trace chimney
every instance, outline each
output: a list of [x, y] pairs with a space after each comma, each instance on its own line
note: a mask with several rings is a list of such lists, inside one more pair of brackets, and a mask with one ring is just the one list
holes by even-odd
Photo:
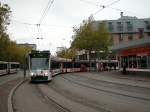
[[123, 12], [120, 13], [121, 19], [123, 16]]

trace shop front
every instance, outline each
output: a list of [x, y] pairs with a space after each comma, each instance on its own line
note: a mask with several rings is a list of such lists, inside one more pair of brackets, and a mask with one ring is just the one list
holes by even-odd
[[150, 68], [150, 45], [146, 46], [143, 46], [131, 48], [127, 49], [121, 50], [119, 52], [120, 65], [122, 68], [123, 64], [124, 63], [125, 63], [127, 68], [134, 68], [145, 69]]

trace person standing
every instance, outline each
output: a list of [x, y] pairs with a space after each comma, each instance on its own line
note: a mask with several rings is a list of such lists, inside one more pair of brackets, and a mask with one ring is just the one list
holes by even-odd
[[127, 63], [123, 62], [123, 74], [126, 74], [126, 64]]
[[24, 70], [24, 78], [26, 78], [26, 68], [25, 64], [23, 68]]

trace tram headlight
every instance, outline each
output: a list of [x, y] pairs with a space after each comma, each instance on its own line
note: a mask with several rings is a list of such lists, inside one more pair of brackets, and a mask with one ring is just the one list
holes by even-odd
[[48, 76], [48, 72], [45, 72], [44, 75], [47, 76]]
[[35, 75], [33, 74], [35, 73], [31, 72], [31, 76]]

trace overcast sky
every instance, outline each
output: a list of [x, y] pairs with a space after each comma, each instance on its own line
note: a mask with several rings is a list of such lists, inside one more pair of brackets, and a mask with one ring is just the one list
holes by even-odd
[[[86, 19], [92, 14], [96, 12], [100, 9], [102, 8], [97, 5], [107, 5], [117, 0], [55, 0], [54, 1], [42, 23], [41, 27], [43, 40], [38, 40], [35, 38], [39, 37], [39, 32], [38, 34], [37, 26], [24, 24], [22, 23], [27, 23], [36, 24], [38, 23], [45, 8], [49, 0], [0, 0], [3, 4], [4, 3], [8, 4], [11, 8], [12, 13], [11, 16], [11, 23], [8, 28], [8, 33], [10, 34], [10, 38], [17, 41], [17, 43], [33, 43], [38, 45], [38, 49], [43, 50], [50, 50], [54, 55], [54, 51], [55, 53], [57, 47], [65, 46], [69, 48], [70, 44], [71, 36], [73, 35], [72, 28], [73, 27], [79, 26], [80, 23], [85, 19]], [[150, 0], [118, 0], [119, 1], [109, 7], [104, 9], [95, 15], [94, 14], [94, 19], [97, 20], [103, 20], [118, 19], [120, 16], [120, 11], [114, 10], [117, 9], [121, 9], [124, 13], [124, 15], [129, 16], [135, 16], [139, 18], [150, 18]]]

